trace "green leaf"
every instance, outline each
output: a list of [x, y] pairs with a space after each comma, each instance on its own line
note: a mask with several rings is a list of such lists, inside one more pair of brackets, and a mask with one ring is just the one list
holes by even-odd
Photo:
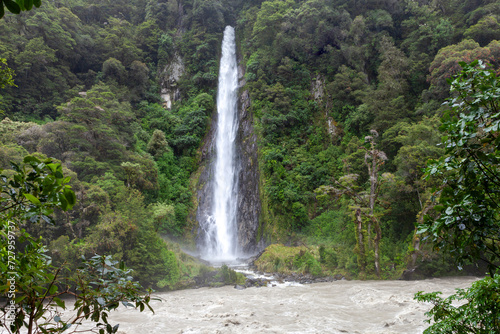
[[40, 204], [41, 206], [41, 203], [39, 199], [31, 194], [27, 193], [24, 194], [24, 195], [26, 199], [27, 199], [34, 204], [39, 206]]
[[39, 8], [41, 5], [41, 0], [33, 0], [33, 3], [35, 7]]
[[67, 201], [69, 208], [73, 207], [76, 203], [76, 197], [74, 191], [70, 189], [66, 188], [63, 191], [63, 193]]
[[4, 15], [5, 14], [3, 0], [0, 0], [0, 20]]
[[15, 0], [15, 1], [19, 6], [21, 10], [21, 11], [25, 10], [24, 0]]
[[434, 208], [435, 211], [437, 212], [441, 212], [444, 208], [444, 206], [442, 205], [436, 205]]
[[126, 301], [122, 301], [122, 304], [126, 307], [134, 307], [134, 305]]
[[33, 6], [33, 0], [24, 0], [24, 6], [25, 10], [31, 10]]
[[23, 163], [31, 163], [29, 162], [41, 163], [41, 161], [37, 158], [33, 156], [26, 156], [25, 158], [24, 156]]
[[65, 211], [69, 209], [69, 205], [67, 200], [65, 195], [64, 194], [58, 193], [57, 196], [60, 203], [61, 208]]
[[53, 300], [57, 305], [58, 306], [64, 309], [66, 309], [65, 304], [66, 303], [59, 298], [58, 297], [54, 297]]
[[49, 164], [47, 164], [47, 168], [48, 166], [51, 170], [51, 171], [55, 173], [57, 169], [58, 165], [59, 164], [53, 163]]
[[7, 8], [11, 13], [18, 14], [21, 12], [21, 8], [18, 4], [11, 0], [3, 0], [4, 4], [5, 2], [5, 7], [7, 7]]
[[26, 298], [26, 295], [21, 296], [17, 297], [14, 299], [15, 304], [19, 304], [20, 302]]
[[55, 294], [58, 290], [58, 287], [56, 285], [52, 285], [49, 290], [49, 295]]

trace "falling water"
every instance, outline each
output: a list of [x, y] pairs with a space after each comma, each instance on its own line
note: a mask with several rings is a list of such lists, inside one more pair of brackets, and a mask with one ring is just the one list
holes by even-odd
[[216, 158], [214, 172], [212, 206], [211, 213], [207, 220], [207, 225], [205, 229], [205, 242], [206, 248], [204, 257], [211, 260], [222, 261], [235, 260], [237, 251], [236, 221], [237, 207], [237, 169], [235, 144], [238, 124], [237, 113], [237, 95], [238, 83], [234, 27], [226, 26], [222, 46], [222, 55], [220, 63], [217, 103], [218, 118], [215, 143], [216, 149]]

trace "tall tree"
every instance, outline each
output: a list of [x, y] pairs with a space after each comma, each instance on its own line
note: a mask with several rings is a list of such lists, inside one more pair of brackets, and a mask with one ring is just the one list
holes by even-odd
[[[364, 273], [367, 260], [366, 250], [373, 250], [374, 254], [374, 266], [376, 274], [379, 278], [381, 274], [380, 255], [380, 243], [382, 236], [382, 231], [380, 221], [381, 216], [387, 211], [384, 204], [379, 199], [381, 188], [384, 183], [393, 179], [393, 175], [386, 173], [380, 176], [380, 168], [387, 159], [386, 154], [375, 147], [378, 134], [375, 130], [371, 130], [372, 136], [368, 136], [364, 139], [368, 142], [369, 147], [361, 147], [365, 152], [364, 161], [368, 171], [370, 188], [368, 191], [358, 190], [355, 185], [358, 175], [354, 174], [347, 175], [341, 178], [332, 186], [321, 186], [315, 191], [318, 193], [329, 193], [337, 197], [342, 196], [346, 196], [352, 200], [355, 204], [353, 208], [355, 215], [356, 233], [358, 256], [358, 263]], [[364, 216], [365, 222], [362, 221]]]

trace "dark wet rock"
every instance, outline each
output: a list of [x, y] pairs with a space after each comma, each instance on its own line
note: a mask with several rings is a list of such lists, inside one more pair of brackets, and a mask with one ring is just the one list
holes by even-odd
[[332, 282], [338, 280], [344, 279], [346, 278], [340, 275], [336, 275], [336, 277], [331, 276], [319, 277], [315, 277], [310, 274], [305, 274], [293, 273], [287, 274], [277, 273], [273, 273], [274, 281], [277, 281], [279, 283], [292, 282], [296, 282], [302, 284], [310, 284], [317, 283]]
[[237, 215], [238, 233], [238, 238], [240, 249], [246, 253], [252, 253], [264, 247], [257, 243], [257, 232], [259, 225], [259, 218], [261, 211], [259, 184], [260, 175], [259, 174], [257, 148], [257, 137], [254, 130], [253, 119], [252, 113], [249, 111], [250, 105], [250, 97], [247, 89], [240, 94], [239, 106], [238, 110], [239, 114], [239, 128], [238, 132], [239, 152], [238, 151], [240, 167], [238, 187], [238, 211]]
[[246, 286], [241, 285], [237, 284], [233, 287], [238, 290], [242, 290], [246, 289]]
[[269, 279], [257, 278], [247, 278], [245, 285], [247, 287], [261, 287], [266, 286], [268, 285], [270, 281]]

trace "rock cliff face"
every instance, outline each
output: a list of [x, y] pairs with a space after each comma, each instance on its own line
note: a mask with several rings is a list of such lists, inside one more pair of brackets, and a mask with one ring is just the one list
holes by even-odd
[[180, 92], [177, 83], [180, 78], [184, 72], [184, 66], [182, 60], [180, 56], [176, 54], [172, 62], [167, 65], [162, 72], [160, 80], [161, 84], [161, 97], [163, 101], [165, 108], [171, 109], [172, 103], [180, 98]]
[[196, 234], [196, 244], [198, 249], [202, 249], [205, 248], [205, 243], [204, 234], [202, 227], [207, 218], [210, 214], [212, 205], [213, 195], [212, 179], [214, 174], [215, 144], [215, 132], [217, 124], [217, 113], [213, 112], [212, 120], [209, 132], [205, 138], [201, 152], [200, 165], [198, 170], [199, 176], [196, 188], [197, 189], [196, 196], [197, 197], [196, 220], [197, 224], [192, 234]]
[[337, 123], [333, 118], [329, 116], [328, 111], [331, 110], [331, 104], [328, 98], [325, 93], [325, 79], [319, 75], [311, 82], [311, 94], [320, 107], [320, 108], [324, 110], [327, 126], [328, 132], [332, 139], [336, 140], [340, 140], [343, 134], [342, 130]]
[[239, 183], [238, 214], [237, 218], [238, 224], [238, 237], [241, 250], [246, 253], [253, 253], [259, 250], [263, 246], [257, 244], [257, 235], [261, 210], [261, 206], [259, 194], [259, 175], [258, 160], [257, 137], [254, 130], [252, 113], [249, 111], [250, 103], [249, 92], [246, 90], [240, 94], [239, 105], [239, 115], [240, 125], [238, 134], [240, 163]]

